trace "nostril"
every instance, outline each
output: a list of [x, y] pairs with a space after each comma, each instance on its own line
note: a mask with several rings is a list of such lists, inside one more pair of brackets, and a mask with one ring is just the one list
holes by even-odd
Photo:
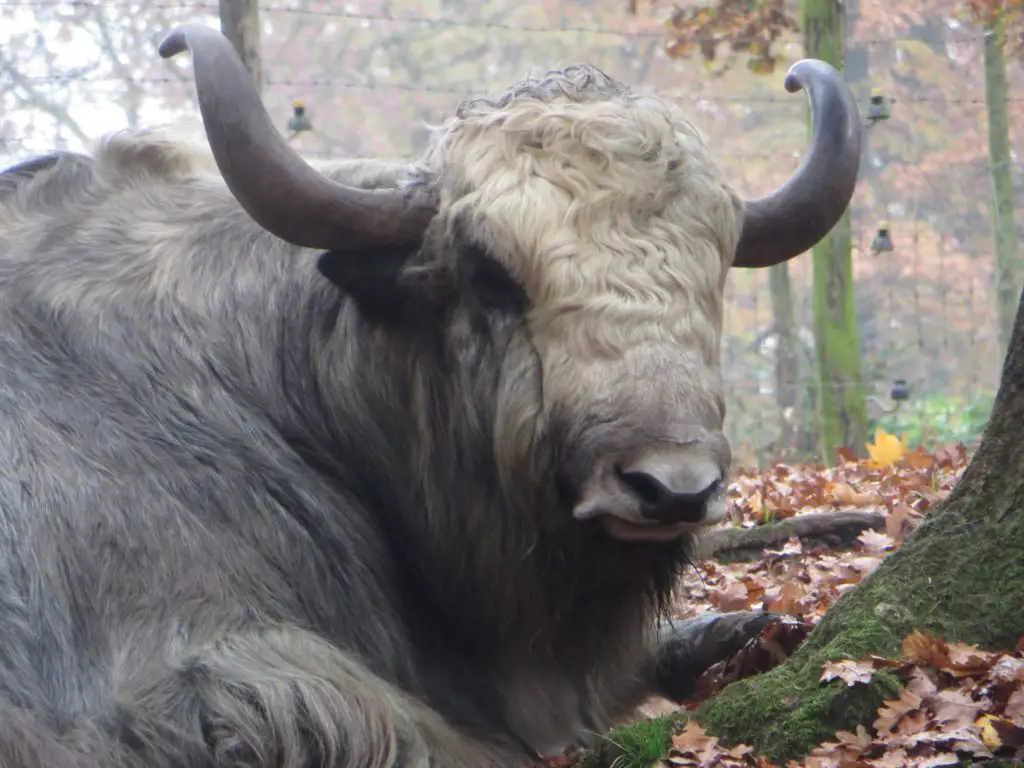
[[650, 472], [633, 469], [625, 470], [618, 468], [617, 473], [621, 483], [641, 504], [641, 513], [646, 517], [665, 522], [699, 522], [704, 516], [707, 503], [720, 490], [720, 479], [715, 479], [697, 492], [677, 490]]
[[705, 502], [717, 493], [720, 488], [720, 480], [715, 480], [702, 491], [696, 495], [701, 499], [702, 503]]
[[624, 485], [643, 503], [653, 507], [658, 505], [665, 496], [671, 496], [671, 492], [659, 481], [646, 472], [636, 471], [624, 471], [619, 468], [618, 473]]

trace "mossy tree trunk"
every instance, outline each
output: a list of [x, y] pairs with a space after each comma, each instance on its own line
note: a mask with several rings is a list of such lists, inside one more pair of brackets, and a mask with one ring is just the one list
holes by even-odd
[[990, 185], [990, 212], [994, 250], [994, 268], [1000, 345], [1004, 353], [1008, 346], [1014, 320], [1015, 299], [1019, 289], [1016, 276], [1017, 237], [1013, 207], [1013, 187], [1007, 105], [1007, 82], [1005, 56], [1005, 25], [1002, 12], [998, 12], [985, 28], [984, 47], [985, 93], [988, 122], [988, 150]]
[[833, 738], [837, 729], [853, 730], [859, 722], [869, 727], [880, 701], [895, 694], [900, 683], [884, 671], [870, 684], [847, 687], [845, 683], [818, 684], [823, 662], [868, 654], [899, 655], [902, 639], [914, 629], [928, 630], [949, 641], [975, 642], [988, 649], [1011, 649], [1024, 633], [1024, 440], [1020, 439], [1024, 416], [1024, 295], [1020, 296], [1011, 341], [993, 411], [976, 454], [954, 490], [871, 576], [834, 604], [807, 641], [787, 663], [766, 674], [734, 684], [696, 712], [696, 717], [710, 732], [727, 740], [747, 742], [780, 763], [801, 757], [814, 745]]
[[[820, 448], [822, 461], [831, 463], [836, 447], [844, 447], [858, 454], [863, 454], [867, 435], [867, 412], [861, 372], [860, 348], [856, 320], [851, 246], [852, 236], [850, 212], [848, 210], [828, 235], [813, 248], [813, 309], [819, 384]], [[839, 0], [802, 0], [802, 21], [805, 55], [826, 61], [842, 71], [843, 67], [843, 9]]]

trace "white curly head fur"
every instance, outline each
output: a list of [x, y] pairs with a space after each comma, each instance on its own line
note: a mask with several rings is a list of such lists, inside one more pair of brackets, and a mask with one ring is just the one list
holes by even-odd
[[630, 399], [651, 412], [641, 421], [664, 429], [652, 438], [679, 442], [692, 436], [694, 427], [718, 433], [724, 413], [719, 361], [724, 281], [738, 242], [742, 223], [742, 201], [727, 183], [698, 132], [676, 107], [649, 95], [636, 94], [594, 67], [578, 66], [519, 83], [500, 97], [468, 99], [436, 133], [424, 163], [440, 177], [440, 221], [471, 233], [523, 287], [530, 303], [526, 323], [542, 363], [545, 407], [550, 411], [571, 403], [623, 408], [622, 392], [644, 392], [644, 397]]
[[724, 280], [737, 244], [742, 220], [742, 202], [725, 180], [697, 131], [676, 107], [651, 96], [635, 94], [595, 68], [579, 66], [518, 85], [498, 99], [469, 99], [438, 132], [426, 163], [443, 170], [441, 216], [452, 222], [468, 217], [472, 230], [523, 286], [532, 304], [530, 320], [536, 340], [545, 339], [570, 360], [616, 359], [639, 343], [670, 344], [693, 355], [694, 363], [718, 371]]

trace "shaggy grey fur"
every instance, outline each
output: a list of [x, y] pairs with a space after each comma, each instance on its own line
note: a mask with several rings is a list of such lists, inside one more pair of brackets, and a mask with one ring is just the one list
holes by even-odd
[[[538, 441], [533, 465], [516, 468], [512, 487], [496, 467], [493, 427], [506, 404], [535, 398], [536, 360], [521, 322], [521, 295], [481, 250], [455, 233], [433, 234], [416, 259], [459, 261], [456, 304], [435, 317], [425, 307], [391, 305], [368, 287], [341, 291], [317, 269], [318, 253], [293, 248], [262, 231], [245, 216], [220, 180], [157, 138], [124, 134], [110, 140], [92, 156], [55, 155], [0, 176], [0, 765], [6, 768], [194, 768], [221, 766], [483, 767], [524, 765], [532, 751], [551, 749], [600, 731], [656, 689], [679, 697], [702, 668], [738, 647], [766, 619], [743, 614], [681, 630], [660, 655], [649, 629], [686, 560], [687, 544], [624, 544], [566, 514], [555, 482], [559, 452], [578, 430], [580, 414], [566, 413]], [[401, 171], [357, 163], [339, 165], [331, 175], [366, 185]], [[387, 272], [388, 254], [356, 254]]]

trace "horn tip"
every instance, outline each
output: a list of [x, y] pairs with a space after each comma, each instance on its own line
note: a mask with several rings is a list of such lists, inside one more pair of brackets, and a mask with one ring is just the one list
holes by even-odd
[[794, 93], [804, 88], [812, 72], [817, 70], [818, 74], [834, 77], [839, 74], [835, 67], [824, 61], [816, 59], [805, 58], [797, 61], [791, 66], [785, 77], [784, 86], [788, 93]]
[[168, 59], [181, 53], [190, 50], [190, 46], [188, 40], [190, 29], [194, 29], [197, 25], [191, 24], [181, 24], [170, 31], [158, 46], [158, 53], [163, 59]]
[[158, 48], [158, 52], [161, 58], [168, 59], [186, 50], [188, 46], [182, 29], [180, 27], [171, 31], [161, 42]]

